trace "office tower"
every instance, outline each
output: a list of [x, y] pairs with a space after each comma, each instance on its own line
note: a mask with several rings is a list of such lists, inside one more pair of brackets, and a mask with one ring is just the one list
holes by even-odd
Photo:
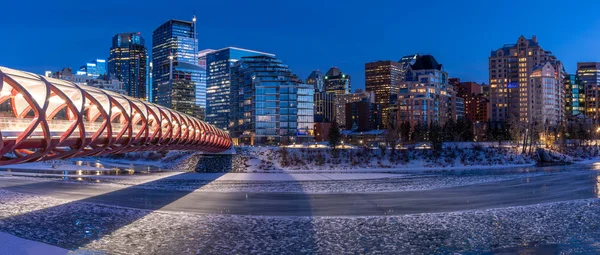
[[231, 107], [230, 95], [231, 91], [230, 84], [230, 70], [233, 65], [243, 57], [248, 56], [253, 56], [262, 55], [274, 57], [275, 55], [267, 53], [232, 47], [217, 50], [206, 55], [207, 91], [206, 99], [207, 103], [206, 112], [206, 121], [210, 124], [215, 125], [216, 127], [227, 131], [230, 124], [229, 115]]
[[216, 51], [217, 50], [211, 49], [205, 49], [198, 52], [198, 64], [202, 67], [206, 69], [207, 67], [207, 55]]
[[106, 60], [102, 59], [97, 59], [90, 62], [86, 63], [86, 65], [81, 66], [78, 72], [76, 73], [79, 75], [85, 75], [89, 76], [93, 78], [96, 78], [102, 75], [105, 75], [107, 72]]
[[564, 82], [566, 90], [565, 102], [566, 106], [565, 111], [566, 109], [567, 118], [583, 115], [586, 113], [586, 109], [585, 105], [586, 101], [585, 94], [585, 85], [580, 79], [577, 75], [569, 74], [565, 76]]
[[314, 122], [333, 122], [335, 119], [335, 94], [330, 93], [326, 93], [324, 90], [319, 92], [315, 91], [314, 94]]
[[[564, 118], [564, 104], [558, 103], [556, 110], [549, 110], [555, 103], [564, 101], [564, 86], [563, 82], [564, 70], [561, 62], [549, 51], [543, 49], [534, 35], [530, 40], [521, 35], [515, 44], [506, 44], [500, 48], [491, 52], [489, 59], [489, 76], [490, 86], [491, 120], [496, 122], [503, 121], [527, 124], [542, 123], [546, 124], [545, 120], [550, 120], [549, 125], [556, 125]], [[541, 85], [545, 86], [543, 98], [549, 101], [539, 101], [539, 94], [535, 93], [540, 89], [533, 86]], [[536, 112], [544, 112], [551, 115], [535, 115]], [[540, 81], [540, 76], [550, 80]], [[548, 73], [550, 69], [554, 70], [553, 74]], [[549, 63], [551, 67], [545, 64]]]
[[198, 52], [198, 64], [203, 72], [199, 81], [196, 85], [195, 90], [195, 103], [197, 107], [200, 111], [200, 115], [203, 120], [206, 118], [207, 96], [207, 75], [206, 60], [207, 54], [216, 51], [211, 49], [206, 49]]
[[334, 109], [334, 94], [330, 93], [326, 93], [324, 85], [324, 77], [322, 73], [318, 70], [313, 70], [306, 80], [306, 84], [312, 85], [314, 89], [314, 122], [332, 122], [334, 119], [335, 110]]
[[355, 93], [347, 94], [336, 94], [334, 98], [335, 112], [335, 118], [340, 128], [346, 128], [350, 127], [346, 122], [346, 104], [356, 102], [367, 101], [365, 102], [375, 103], [375, 96], [373, 92], [365, 92], [358, 89]]
[[196, 117], [202, 118], [202, 109], [196, 105], [196, 92], [198, 84], [201, 82], [206, 72], [202, 67], [198, 65], [197, 50], [196, 30], [193, 22], [177, 20], [170, 20], [157, 28], [153, 33], [152, 64], [153, 64], [152, 77], [152, 101], [157, 104], [165, 106]]
[[400, 83], [403, 79], [402, 64], [394, 61], [376, 61], [376, 62], [365, 63], [365, 87], [366, 91], [372, 91], [375, 95], [375, 102], [381, 106], [383, 112], [381, 113], [384, 129], [388, 124], [388, 113], [390, 105], [391, 95], [398, 93]]
[[600, 62], [578, 62], [577, 65], [577, 74], [579, 81], [583, 84], [584, 88], [585, 97], [585, 113], [586, 117], [592, 119], [594, 123], [598, 124], [598, 120], [600, 119], [600, 91], [599, 93], [600, 85]]
[[451, 118], [456, 120], [456, 94], [453, 89], [453, 86], [448, 83], [448, 74], [432, 55], [423, 55], [418, 58], [413, 65], [409, 65], [406, 75], [405, 80], [401, 83], [397, 101], [397, 119], [398, 123], [405, 122], [410, 122], [412, 126], [419, 124], [429, 125], [436, 123], [442, 125]]
[[331, 67], [325, 75], [324, 80], [325, 91], [328, 93], [332, 93], [337, 95], [342, 94], [347, 94], [351, 93], [351, 85], [350, 76], [340, 71], [340, 69], [336, 67]]
[[147, 100], [154, 103], [153, 98], [152, 90], [153, 78], [153, 64], [150, 60], [148, 67], [149, 67], [147, 71], [148, 75], [148, 79], [146, 91], [147, 96]]
[[382, 116], [381, 114], [382, 108], [380, 104], [370, 102], [367, 98], [362, 100], [363, 101], [347, 103], [345, 106], [345, 121], [346, 125], [345, 129], [355, 131], [367, 131], [379, 129], [382, 125]]
[[481, 122], [482, 123], [487, 122], [489, 118], [489, 100], [483, 93], [484, 85], [474, 82], [462, 82], [458, 81], [458, 83], [455, 83], [454, 88], [457, 98], [461, 98], [464, 99], [464, 107], [465, 117], [475, 123]]
[[140, 33], [123, 33], [115, 35], [112, 39], [112, 44], [108, 61], [108, 72], [109, 76], [123, 82], [125, 90], [128, 96], [139, 98], [147, 100], [147, 71], [148, 54], [144, 40]]
[[324, 77], [322, 73], [318, 70], [313, 70], [306, 80], [306, 84], [313, 85], [314, 87], [314, 91], [317, 92], [321, 92], [325, 90], [324, 87]]
[[314, 90], [312, 85], [304, 84], [288, 67], [275, 57], [267, 55], [242, 57], [231, 69], [231, 120], [230, 133], [235, 143], [242, 145], [269, 144], [287, 144], [314, 141], [313, 120], [313, 96]]

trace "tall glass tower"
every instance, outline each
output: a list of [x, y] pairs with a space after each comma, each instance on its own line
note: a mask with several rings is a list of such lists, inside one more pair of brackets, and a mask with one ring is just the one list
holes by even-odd
[[139, 32], [135, 33], [124, 33], [115, 35], [112, 39], [112, 46], [110, 50], [110, 55], [108, 61], [108, 73], [111, 78], [115, 78], [124, 83], [124, 88], [128, 96], [139, 98], [146, 100], [147, 93], [146, 89], [147, 85], [147, 71], [148, 53], [146, 48], [144, 45], [144, 40]]
[[305, 84], [285, 65], [274, 56], [256, 56], [244, 57], [233, 66], [231, 72], [231, 118], [230, 133], [235, 142], [245, 145], [266, 144], [287, 144], [314, 141], [313, 121], [314, 89], [313, 85]]
[[202, 67], [198, 65], [197, 52], [197, 41], [195, 37], [195, 29], [194, 22], [175, 20], [170, 20], [157, 28], [153, 33], [152, 61], [153, 65], [152, 76], [152, 102], [189, 114], [193, 116], [202, 117], [201, 109], [196, 104], [196, 97], [197, 85], [204, 79], [205, 71]]
[[206, 114], [206, 121], [210, 124], [214, 125], [220, 129], [227, 130], [230, 124], [229, 115], [231, 107], [230, 96], [230, 69], [237, 61], [246, 56], [251, 56], [264, 55], [274, 57], [275, 55], [267, 53], [233, 47], [229, 47], [208, 53], [206, 56], [207, 83], [206, 98], [207, 103]]

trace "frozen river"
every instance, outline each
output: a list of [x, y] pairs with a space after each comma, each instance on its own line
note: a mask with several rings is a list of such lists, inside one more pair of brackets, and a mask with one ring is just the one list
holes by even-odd
[[[10, 191], [33, 195], [49, 196], [54, 198], [143, 209], [208, 214], [258, 215], [273, 216], [371, 216], [445, 212], [497, 208], [600, 197], [600, 172], [593, 170], [593, 166], [567, 166], [565, 167], [548, 167], [543, 170], [546, 174], [539, 176], [531, 176], [502, 181], [486, 182], [453, 187], [436, 188], [414, 191], [305, 194], [301, 192], [195, 192], [193, 187], [186, 190], [142, 189], [133, 186], [101, 185], [90, 185], [86, 183], [80, 183], [26, 179], [0, 178], [0, 188]], [[427, 176], [433, 182], [446, 178], [443, 174], [434, 178]], [[193, 183], [200, 189], [206, 182]], [[302, 189], [302, 181], [286, 185], [298, 185]], [[272, 185], [276, 184], [267, 182], [260, 185]], [[160, 178], [152, 182], [161, 182]], [[358, 183], [362, 180], [352, 180]]]

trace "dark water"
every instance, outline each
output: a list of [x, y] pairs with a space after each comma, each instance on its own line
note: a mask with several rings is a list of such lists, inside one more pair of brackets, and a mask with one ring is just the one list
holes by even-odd
[[[166, 172], [170, 170], [163, 169], [154, 165], [111, 162], [106, 162], [98, 160], [82, 160], [78, 161], [74, 161], [72, 165], [66, 170], [61, 169], [61, 165], [57, 165], [56, 170], [40, 169], [3, 168], [0, 168], [0, 172], [4, 172], [15, 173], [16, 176], [20, 173], [35, 174], [42, 178], [55, 178], [59, 175], [61, 175], [63, 180], [76, 181], [101, 182], [102, 178], [94, 178], [94, 176], [124, 176], [145, 175]], [[90, 167], [98, 168], [101, 170], [90, 170], [85, 168]], [[76, 168], [81, 166], [81, 169]], [[75, 166], [74, 168], [70, 167]]]

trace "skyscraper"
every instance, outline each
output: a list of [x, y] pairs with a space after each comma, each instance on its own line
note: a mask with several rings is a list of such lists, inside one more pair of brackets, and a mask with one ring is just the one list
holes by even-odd
[[98, 77], [106, 74], [107, 72], [106, 60], [102, 59], [97, 59], [92, 61], [91, 61], [80, 67], [79, 71], [76, 73], [79, 75], [85, 75], [89, 76], [93, 78], [98, 78]]
[[[558, 103], [556, 111], [542, 110], [564, 100], [564, 86], [563, 82], [564, 70], [561, 62], [549, 51], [542, 49], [534, 35], [530, 40], [521, 35], [515, 44], [507, 44], [496, 50], [491, 51], [489, 59], [489, 75], [490, 87], [491, 121], [510, 121], [518, 123], [543, 123], [542, 118], [559, 122], [564, 118], [564, 103]], [[534, 85], [548, 86], [544, 90], [544, 97], [549, 101], [539, 101], [537, 90]], [[542, 111], [552, 115], [536, 115], [535, 113]], [[550, 68], [554, 70], [553, 77], [549, 77]], [[534, 70], [538, 70], [534, 76]], [[549, 63], [551, 67], [544, 64]], [[541, 77], [547, 80], [542, 81]]]
[[200, 111], [201, 119], [205, 119], [206, 115], [207, 101], [207, 73], [206, 58], [207, 54], [216, 51], [212, 49], [206, 49], [198, 52], [198, 65], [200, 66], [202, 73], [200, 81], [196, 84], [195, 95], [195, 102]]
[[148, 54], [144, 40], [139, 32], [135, 33], [123, 33], [115, 35], [112, 39], [112, 44], [108, 61], [108, 72], [109, 76], [123, 82], [125, 90], [128, 96], [139, 98], [147, 100], [147, 71]]
[[585, 86], [584, 84], [577, 75], [570, 74], [565, 76], [565, 80], [564, 82], [566, 90], [566, 95], [565, 100], [567, 117], [572, 117], [579, 116], [586, 113], [585, 106], [586, 99], [585, 96]]
[[581, 62], [577, 64], [577, 75], [580, 82], [584, 84], [585, 98], [585, 110], [586, 117], [594, 120], [594, 123], [598, 123], [600, 116], [600, 62]]
[[314, 89], [314, 122], [333, 122], [335, 113], [334, 103], [334, 99], [335, 95], [331, 93], [326, 93], [324, 85], [324, 77], [322, 73], [318, 70], [313, 70], [306, 80], [306, 84], [312, 85]]
[[372, 91], [375, 95], [375, 103], [379, 104], [383, 112], [380, 112], [382, 119], [384, 129], [388, 124], [388, 113], [391, 99], [391, 95], [398, 93], [400, 84], [403, 78], [402, 67], [400, 63], [393, 61], [376, 61], [376, 62], [365, 63], [365, 88], [367, 92]]
[[306, 80], [306, 84], [313, 85], [314, 87], [315, 92], [319, 92], [324, 91], [324, 77], [322, 73], [318, 70], [313, 70]]
[[194, 116], [201, 117], [201, 110], [196, 104], [196, 88], [203, 78], [205, 71], [198, 65], [197, 50], [194, 22], [175, 20], [170, 20], [157, 28], [153, 33], [152, 64], [153, 62], [152, 79], [152, 92], [153, 102]]
[[233, 139], [239, 144], [251, 145], [258, 144], [292, 143], [313, 141], [314, 137], [313, 124], [313, 97], [314, 89], [312, 85], [304, 84], [287, 66], [273, 56], [261, 55], [244, 57], [231, 68], [231, 120], [230, 133]]
[[230, 95], [231, 91], [230, 82], [230, 70], [233, 65], [243, 57], [248, 56], [253, 56], [262, 55], [274, 57], [275, 55], [267, 53], [232, 47], [228, 47], [223, 49], [217, 50], [206, 55], [207, 77], [207, 93], [206, 122], [226, 131], [230, 125], [229, 115], [231, 107]]
[[335, 67], [331, 67], [325, 75], [324, 80], [325, 90], [327, 93], [340, 94], [347, 94], [351, 93], [351, 86], [350, 75], [346, 75], [345, 73], [341, 72], [339, 68]]

